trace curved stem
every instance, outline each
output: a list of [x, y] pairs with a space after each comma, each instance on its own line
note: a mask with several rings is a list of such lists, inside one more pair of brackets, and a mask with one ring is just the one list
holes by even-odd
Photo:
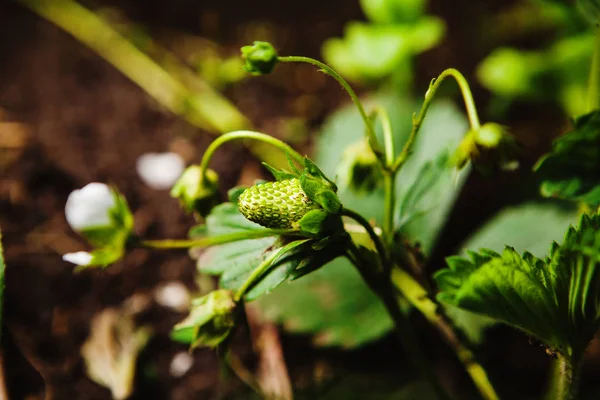
[[252, 139], [267, 143], [276, 147], [282, 151], [288, 154], [300, 164], [304, 166], [304, 157], [284, 142], [269, 135], [263, 133], [247, 130], [242, 130], [238, 131], [234, 131], [223, 135], [214, 140], [209, 146], [205, 152], [201, 161], [200, 166], [202, 173], [201, 179], [204, 179], [204, 175], [208, 167], [210, 161], [215, 151], [223, 144], [229, 141], [241, 139]]
[[349, 258], [368, 285], [384, 304], [388, 313], [393, 321], [399, 339], [410, 360], [418, 370], [422, 377], [426, 379], [429, 383], [439, 399], [451, 399], [437, 379], [431, 367], [424, 356], [418, 345], [418, 342], [410, 326], [409, 320], [402, 312], [395, 297], [393, 288], [389, 281], [385, 277], [369, 268], [368, 262], [364, 261], [359, 251], [353, 243], [349, 250]]
[[233, 299], [237, 302], [241, 300], [246, 293], [255, 283], [271, 266], [274, 260], [280, 255], [280, 251], [274, 251], [271, 255], [264, 260], [257, 268], [255, 268], [246, 280], [238, 290]]
[[346, 208], [342, 209], [342, 215], [346, 216], [354, 220], [364, 227], [372, 241], [373, 241], [376, 247], [377, 251], [381, 256], [384, 261], [383, 266], [386, 267], [388, 258], [386, 249], [378, 235], [377, 235], [368, 221], [358, 213]]
[[395, 153], [395, 145], [391, 123], [389, 115], [386, 109], [378, 106], [371, 112], [372, 116], [381, 120], [384, 139], [385, 156], [386, 166], [389, 167], [393, 164]]
[[457, 69], [451, 68], [444, 71], [431, 83], [429, 88], [425, 95], [424, 102], [418, 115], [413, 115], [413, 126], [408, 139], [402, 151], [395, 161], [392, 167], [392, 171], [397, 171], [406, 160], [408, 156], [431, 103], [438, 89], [446, 78], [451, 77], [455, 79], [459, 87], [464, 100], [465, 105], [471, 129], [476, 130], [480, 128], [480, 123], [472, 93], [468, 84], [464, 76]]
[[284, 56], [282, 57], [278, 57], [278, 61], [283, 62], [298, 62], [307, 63], [317, 67], [322, 72], [334, 78], [342, 87], [346, 91], [357, 108], [367, 128], [367, 136], [374, 152], [378, 158], [382, 158], [382, 153], [380, 149], [372, 122], [368, 117], [362, 104], [354, 91], [344, 78], [339, 75], [336, 71], [324, 63], [308, 57], [296, 56]]
[[134, 244], [138, 246], [153, 249], [185, 249], [195, 247], [205, 247], [233, 242], [237, 241], [275, 236], [292, 235], [306, 237], [310, 236], [305, 232], [291, 229], [287, 230], [265, 229], [245, 232], [239, 232], [217, 236], [185, 240], [170, 239], [160, 240], [143, 240]]
[[488, 400], [498, 400], [499, 398], [488, 378], [486, 371], [477, 361], [475, 356], [469, 348], [463, 344], [449, 324], [445, 319], [438, 311], [438, 305], [430, 299], [426, 290], [409, 274], [401, 268], [393, 268], [391, 275], [392, 283], [399, 292], [439, 331], [444, 340], [452, 349], [465, 368], [483, 399]]

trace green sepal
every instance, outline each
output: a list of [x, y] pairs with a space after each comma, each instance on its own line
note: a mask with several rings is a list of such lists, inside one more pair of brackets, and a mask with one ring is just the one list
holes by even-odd
[[202, 297], [193, 300], [190, 314], [182, 321], [175, 325], [171, 334], [171, 338], [176, 341], [186, 343], [190, 343], [192, 349], [203, 346], [214, 348], [221, 344], [230, 334], [235, 326], [237, 318], [237, 305], [233, 298], [233, 291], [221, 289], [212, 292]]
[[228, 201], [232, 203], [237, 203], [240, 196], [248, 187], [246, 186], [237, 186], [228, 190], [227, 195]]
[[324, 185], [328, 186], [333, 192], [337, 192], [337, 188], [336, 184], [325, 175], [318, 166], [307, 157], [304, 158], [305, 170], [302, 175], [310, 176], [313, 179], [322, 181]]
[[210, 168], [203, 172], [199, 165], [192, 165], [186, 169], [174, 185], [170, 193], [171, 197], [178, 199], [184, 209], [188, 212], [194, 212], [203, 217], [209, 214], [213, 207], [219, 204], [221, 201], [218, 185], [218, 174]]
[[115, 202], [115, 206], [108, 210], [109, 217], [110, 221], [108, 225], [99, 227], [90, 227], [79, 230], [79, 234], [83, 236], [91, 245], [97, 248], [111, 247], [118, 248], [124, 247], [132, 232], [134, 223], [134, 219], [125, 198], [115, 187], [111, 187], [111, 192]]
[[314, 209], [305, 214], [297, 223], [300, 230], [315, 234], [316, 235], [320, 233], [324, 229], [323, 225], [327, 219], [330, 214], [326, 211], [321, 209]]
[[277, 181], [282, 181], [282, 180], [298, 178], [299, 176], [295, 174], [282, 169], [281, 170], [271, 166], [265, 162], [262, 162], [263, 166], [269, 170], [269, 171]]
[[340, 213], [342, 207], [341, 202], [335, 192], [327, 184], [320, 180], [315, 179], [307, 175], [303, 174], [300, 178], [300, 184], [304, 192], [308, 198], [319, 205], [328, 212], [333, 213]]
[[[244, 296], [244, 301], [251, 301], [271, 291], [288, 280], [295, 279], [311, 270], [316, 270], [326, 262], [344, 253], [347, 247], [341, 239], [337, 238], [318, 251], [311, 246], [322, 238], [306, 239], [308, 232], [297, 231], [302, 236], [268, 237], [256, 239], [246, 239], [209, 247], [200, 251], [192, 249], [191, 254], [198, 259], [198, 270], [203, 273], [220, 276], [219, 284], [223, 289], [238, 290], [258, 265], [263, 261], [285, 248], [285, 252], [278, 256], [257, 283]], [[191, 238], [207, 237], [264, 230], [261, 226], [248, 220], [240, 212], [236, 204], [224, 203], [214, 208], [206, 220], [206, 224], [190, 230]], [[337, 216], [337, 220], [341, 221], [341, 217]], [[333, 224], [328, 222], [327, 226]]]

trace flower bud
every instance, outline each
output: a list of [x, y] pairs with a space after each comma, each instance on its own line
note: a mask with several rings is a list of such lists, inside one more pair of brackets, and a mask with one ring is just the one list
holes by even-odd
[[507, 138], [506, 129], [502, 125], [495, 123], [486, 123], [479, 128], [479, 130], [473, 132], [474, 140], [476, 144], [488, 148], [495, 148], [499, 146]]
[[252, 45], [245, 46], [241, 48], [242, 57], [245, 61], [244, 69], [254, 75], [262, 75], [269, 74], [274, 68], [278, 61], [278, 57], [277, 52], [269, 42], [256, 41]]
[[151, 188], [158, 190], [170, 189], [181, 175], [185, 167], [185, 163], [179, 154], [168, 152], [166, 153], [147, 153], [139, 157], [136, 163], [136, 169], [142, 180]]
[[133, 217], [124, 198], [117, 191], [102, 183], [90, 183], [83, 188], [72, 192], [68, 197], [65, 207], [65, 213], [67, 221], [71, 228], [79, 233], [93, 245], [97, 247], [122, 247], [132, 231], [133, 225]]
[[220, 197], [218, 189], [218, 173], [208, 168], [203, 175], [200, 166], [194, 165], [187, 168], [175, 184], [170, 193], [172, 197], [177, 198], [185, 209], [190, 212], [196, 212], [203, 217], [209, 214], [213, 207], [220, 203]]
[[177, 341], [191, 343], [192, 348], [201, 346], [205, 346], [214, 348], [220, 344], [228, 337], [235, 325], [236, 319], [236, 303], [233, 297], [233, 292], [229, 290], [219, 289], [192, 301], [192, 308], [188, 317], [175, 326], [171, 335], [173, 339]]
[[348, 147], [344, 152], [340, 166], [338, 170], [338, 174], [340, 181], [342, 187], [347, 187], [356, 192], [363, 192], [367, 193], [372, 191], [378, 187], [382, 181], [382, 172], [377, 158], [366, 139], [363, 139], [358, 142]]
[[307, 212], [316, 209], [321, 207], [307, 197], [306, 193], [302, 189], [299, 179], [295, 178], [252, 186], [244, 191], [238, 198], [239, 211], [249, 220], [268, 228], [283, 229], [292, 228]]

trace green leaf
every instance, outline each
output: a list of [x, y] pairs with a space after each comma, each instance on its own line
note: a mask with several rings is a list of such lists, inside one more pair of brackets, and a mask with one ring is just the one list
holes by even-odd
[[227, 338], [235, 326], [236, 314], [236, 305], [231, 291], [220, 289], [211, 292], [204, 296], [193, 300], [190, 314], [185, 319], [174, 326], [171, 336], [173, 340], [185, 343], [191, 343], [192, 348], [203, 346], [215, 348]]
[[[515, 250], [522, 253], [526, 250], [535, 255], [542, 255], [547, 249], [547, 244], [561, 239], [569, 225], [577, 222], [579, 218], [579, 213], [573, 205], [567, 202], [553, 201], [549, 202], [526, 203], [506, 208], [497, 214], [474, 233], [461, 245], [461, 249], [470, 249], [485, 248], [500, 252], [504, 247], [506, 243], [515, 243]], [[485, 330], [497, 323], [492, 319], [448, 305], [445, 309], [446, 314], [453, 322], [455, 326], [463, 332], [472, 343], [479, 344], [483, 341]]]
[[600, 257], [600, 215], [589, 216], [583, 215], [577, 228], [569, 228], [562, 244], [553, 243], [548, 256], [544, 261], [527, 252], [521, 256], [509, 246], [500, 254], [485, 249], [479, 253], [469, 252], [469, 258], [452, 257], [448, 259], [448, 269], [441, 270], [434, 276], [441, 290], [438, 299], [442, 302], [493, 318], [516, 327], [538, 338], [557, 351], [567, 356], [579, 357], [600, 325], [600, 275], [596, 267]]
[[561, 240], [570, 224], [576, 224], [579, 220], [579, 212], [573, 204], [563, 201], [547, 201], [543, 202], [530, 202], [505, 208], [488, 221], [469, 237], [465, 241], [461, 246], [462, 249], [471, 249], [488, 248], [500, 252], [507, 243], [514, 244], [514, 248], [520, 253], [527, 250], [540, 258], [547, 251], [548, 243]]
[[[266, 317], [284, 325], [289, 331], [315, 335], [315, 343], [330, 346], [354, 347], [379, 338], [390, 330], [393, 325], [380, 301], [366, 285], [350, 263], [345, 259], [337, 259], [316, 272], [276, 290], [258, 302]], [[442, 157], [437, 162], [438, 170], [431, 167], [432, 162], [440, 153], [448, 155], [456, 146], [467, 129], [466, 121], [449, 102], [436, 102], [431, 107], [415, 146], [415, 151], [408, 160], [398, 178], [398, 201], [402, 202], [411, 191], [409, 186], [422, 184], [420, 195], [410, 201], [410, 207], [405, 207], [405, 212], [396, 218], [411, 217], [409, 221], [405, 221], [402, 231], [408, 239], [421, 242], [426, 251], [430, 250], [461, 187], [461, 180], [452, 179], [452, 170], [446, 168]], [[363, 123], [360, 116], [352, 106], [336, 112], [326, 123], [316, 147], [315, 161], [327, 176], [334, 176], [346, 146], [353, 144], [363, 137]], [[411, 124], [411, 114], [419, 106], [408, 100], [390, 96], [379, 96], [376, 102], [389, 110], [398, 150], [407, 139]], [[350, 190], [341, 190], [338, 194], [344, 206], [356, 211], [368, 219], [382, 222], [384, 197], [382, 190], [369, 193], [357, 194]], [[422, 182], [423, 170], [430, 168], [431, 183]], [[421, 211], [431, 212], [428, 216], [415, 215]]]
[[[197, 256], [198, 270], [203, 273], [220, 276], [219, 284], [222, 289], [238, 290], [258, 266], [264, 261], [274, 256], [276, 257], [266, 273], [261, 277], [260, 281], [247, 292], [243, 298], [247, 301], [252, 301], [264, 294], [268, 293], [287, 280], [296, 278], [316, 269], [345, 251], [345, 247], [340, 241], [335, 241], [321, 249], [317, 250], [312, 247], [314, 240], [304, 238], [296, 239], [288, 237], [267, 237], [263, 238], [242, 240], [210, 247], [202, 251]], [[190, 235], [211, 236], [216, 236], [238, 232], [264, 230], [265, 228], [248, 220], [240, 213], [236, 204], [224, 203], [213, 209], [212, 213], [206, 218], [206, 225], [193, 231]]]
[[444, 30], [444, 24], [440, 19], [432, 17], [424, 17], [411, 24], [395, 25], [375, 25], [359, 22], [351, 22], [345, 26], [344, 38], [332, 38], [326, 41], [322, 48], [323, 55], [326, 62], [344, 76], [355, 81], [367, 81], [381, 79], [391, 74], [398, 68], [411, 61], [412, 57], [437, 45], [443, 36]]
[[540, 159], [534, 169], [542, 179], [541, 192], [545, 197], [555, 197], [582, 202], [594, 207], [600, 206], [600, 111], [595, 111], [576, 119], [574, 129], [560, 138], [556, 139], [551, 152]]
[[423, 14], [425, 10], [426, 0], [360, 0], [361, 7], [368, 18], [372, 21], [379, 24], [385, 24], [404, 23], [414, 21]]
[[352, 348], [380, 337], [391, 329], [393, 325], [385, 309], [364, 283], [356, 270], [344, 259], [337, 259], [324, 267], [259, 299], [257, 303], [268, 320], [283, 324], [286, 329], [293, 332], [315, 334], [314, 341], [317, 345]]

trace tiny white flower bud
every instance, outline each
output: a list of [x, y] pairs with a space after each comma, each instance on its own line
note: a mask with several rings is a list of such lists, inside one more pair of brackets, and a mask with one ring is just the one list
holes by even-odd
[[93, 256], [89, 253], [84, 251], [79, 251], [79, 252], [63, 254], [62, 258], [63, 260], [74, 264], [80, 266], [86, 266], [90, 264], [92, 260]]
[[151, 188], [158, 190], [170, 189], [184, 171], [185, 167], [185, 162], [178, 154], [170, 152], [168, 153], [148, 153], [141, 156], [137, 159], [136, 168], [141, 179]]
[[175, 377], [181, 377], [187, 373], [192, 367], [194, 362], [194, 358], [187, 352], [178, 352], [173, 358], [170, 365], [169, 370], [170, 374]]
[[90, 183], [83, 188], [72, 192], [69, 196], [65, 206], [65, 212], [67, 221], [73, 230], [78, 231], [88, 228], [106, 226], [111, 224], [109, 211], [116, 206], [115, 197], [110, 187], [102, 183]]

